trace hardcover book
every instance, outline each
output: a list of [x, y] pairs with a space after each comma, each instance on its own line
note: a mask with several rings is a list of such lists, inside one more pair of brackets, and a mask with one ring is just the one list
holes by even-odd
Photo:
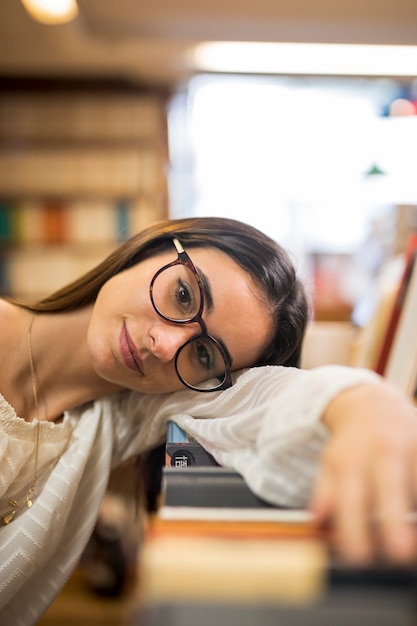
[[171, 420], [167, 425], [166, 458], [166, 466], [178, 468], [183, 468], [193, 466], [218, 466], [218, 464], [210, 453], [209, 453], [196, 441], [187, 433]]

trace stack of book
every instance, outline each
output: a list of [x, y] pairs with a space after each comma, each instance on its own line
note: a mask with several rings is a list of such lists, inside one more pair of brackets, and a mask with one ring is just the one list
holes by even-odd
[[[137, 611], [132, 615], [132, 626], [172, 626], [211, 625], [215, 623], [227, 626], [267, 626], [280, 623], [290, 626], [321, 626], [326, 623], [335, 626], [393, 626], [412, 626], [416, 617], [414, 594], [417, 577], [414, 571], [377, 568], [358, 570], [348, 569], [338, 564], [328, 547], [325, 534], [317, 528], [309, 512], [305, 510], [290, 510], [273, 506], [256, 497], [239, 474], [216, 464], [198, 448], [199, 444], [171, 424], [167, 444], [167, 459], [170, 464], [163, 469], [161, 506], [149, 524], [141, 553]], [[183, 453], [191, 450], [194, 461], [189, 464], [189, 455], [183, 454], [178, 463], [173, 462], [173, 451], [178, 449]]]
[[[174, 422], [168, 422], [165, 460], [166, 464], [162, 471], [162, 501], [163, 505], [159, 511], [159, 517], [201, 517], [213, 516], [211, 509], [223, 509], [215, 511], [214, 515], [224, 518], [226, 514], [225, 509], [278, 509], [256, 496], [239, 473], [232, 469], [221, 467], [211, 455], [194, 439]], [[248, 514], [248, 511], [235, 511], [232, 516]]]
[[163, 469], [161, 506], [150, 525], [141, 557], [142, 569], [142, 592], [147, 602], [156, 607], [171, 601], [175, 604], [191, 602], [270, 602], [278, 599], [296, 602], [316, 597], [322, 585], [322, 577], [316, 574], [323, 564], [324, 551], [314, 535], [310, 518], [307, 512], [290, 512], [271, 505], [256, 496], [236, 471], [219, 466], [210, 454], [199, 444], [175, 424], [169, 422], [166, 447], [166, 465]]

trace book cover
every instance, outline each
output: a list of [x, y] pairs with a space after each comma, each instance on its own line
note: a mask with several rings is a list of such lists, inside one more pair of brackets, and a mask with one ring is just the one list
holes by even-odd
[[382, 341], [375, 367], [375, 371], [381, 375], [385, 374], [392, 347], [404, 305], [411, 278], [413, 267], [415, 253], [417, 252], [417, 234], [411, 234], [408, 240], [405, 255], [405, 265], [402, 277], [393, 303], [388, 322]]
[[385, 373], [385, 377], [411, 398], [414, 396], [417, 373], [417, 250], [416, 250], [409, 265], [409, 279], [400, 317], [387, 362]]
[[274, 506], [259, 498], [250, 488], [242, 476], [233, 470], [218, 466], [194, 466], [190, 467], [164, 467], [162, 473], [162, 503], [167, 506], [196, 507], [256, 508]]
[[52, 200], [44, 203], [42, 212], [43, 226], [43, 238], [46, 243], [60, 243], [66, 241], [68, 232], [67, 219], [67, 208], [65, 203], [57, 200], [52, 202]]
[[194, 466], [218, 466], [218, 464], [211, 454], [204, 449], [200, 444], [174, 422], [169, 421], [167, 425], [166, 457], [165, 462], [167, 467], [184, 468]]

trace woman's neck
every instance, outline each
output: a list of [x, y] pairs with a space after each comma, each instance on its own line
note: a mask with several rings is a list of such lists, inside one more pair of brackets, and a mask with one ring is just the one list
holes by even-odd
[[[92, 367], [87, 344], [87, 332], [91, 314], [90, 307], [71, 312], [59, 313], [35, 314], [11, 304], [1, 301], [0, 306], [0, 315], [3, 331], [0, 330], [0, 348], [3, 354], [9, 354], [9, 359], [3, 361], [4, 365], [0, 367], [0, 390], [19, 415], [29, 421], [38, 417], [42, 420], [54, 421], [60, 418], [63, 412], [79, 405], [120, 389], [119, 387], [99, 377]], [[9, 374], [6, 372], [10, 360]], [[31, 356], [33, 368], [31, 372]]]

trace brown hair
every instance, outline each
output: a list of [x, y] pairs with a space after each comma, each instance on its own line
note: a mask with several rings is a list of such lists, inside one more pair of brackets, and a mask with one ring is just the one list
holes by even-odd
[[275, 331], [266, 349], [254, 365], [276, 365], [299, 366], [302, 344], [308, 319], [308, 307], [305, 292], [288, 255], [282, 247], [258, 229], [237, 220], [214, 217], [204, 217], [162, 221], [155, 223], [122, 244], [97, 266], [75, 281], [36, 303], [21, 305], [30, 310], [44, 313], [74, 310], [94, 303], [101, 288], [112, 276], [136, 264], [169, 248], [174, 237], [178, 238], [187, 250], [193, 247], [214, 247], [224, 252], [250, 275], [257, 289], [265, 298], [265, 304], [273, 318]]

